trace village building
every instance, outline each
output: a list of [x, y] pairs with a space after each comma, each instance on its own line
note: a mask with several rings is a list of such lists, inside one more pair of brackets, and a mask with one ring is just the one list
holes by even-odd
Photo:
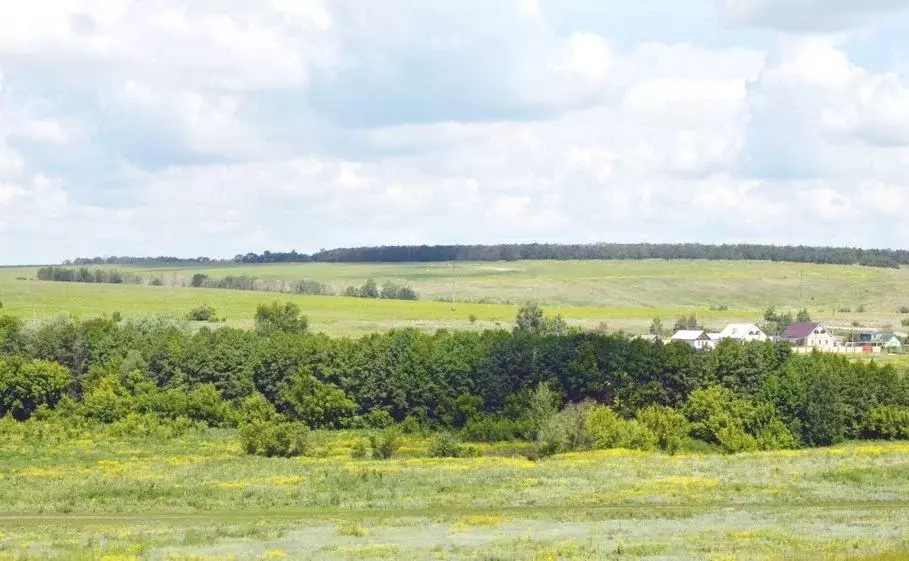
[[768, 340], [768, 337], [757, 324], [729, 324], [719, 335], [719, 339], [731, 339], [743, 342], [759, 341], [764, 342]]
[[884, 349], [896, 351], [902, 349], [903, 345], [903, 341], [899, 337], [892, 333], [870, 332], [864, 332], [858, 334], [857, 342], [862, 345], [870, 345], [874, 347], [880, 347]]
[[702, 330], [680, 330], [675, 333], [670, 340], [673, 342], [681, 342], [689, 345], [697, 350], [703, 350], [709, 348], [711, 340], [707, 333]]
[[810, 323], [795, 323], [790, 325], [783, 334], [782, 339], [789, 341], [796, 346], [814, 348], [831, 348], [839, 346], [840, 341], [821, 324], [812, 322]]

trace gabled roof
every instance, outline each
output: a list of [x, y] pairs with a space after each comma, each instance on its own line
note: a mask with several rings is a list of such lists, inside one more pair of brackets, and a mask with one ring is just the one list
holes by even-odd
[[707, 333], [709, 339], [713, 341], [719, 340], [723, 338], [721, 333]]
[[721, 333], [722, 338], [743, 338], [747, 336], [758, 336], [764, 333], [757, 324], [729, 324]]
[[707, 334], [702, 330], [680, 330], [673, 335], [671, 339], [675, 341], [693, 341], [701, 339], [707, 338]]
[[808, 337], [813, 333], [815, 329], [822, 324], [815, 322], [809, 323], [793, 323], [787, 328], [783, 334], [783, 339], [803, 339]]

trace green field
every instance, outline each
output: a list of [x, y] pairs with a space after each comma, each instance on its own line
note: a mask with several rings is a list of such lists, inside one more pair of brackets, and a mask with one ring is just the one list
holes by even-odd
[[396, 458], [389, 460], [351, 460], [350, 451], [363, 433], [316, 433], [313, 458], [268, 459], [242, 455], [232, 431], [206, 431], [171, 440], [119, 437], [91, 432], [61, 439], [34, 424], [28, 429], [8, 426], [0, 446], [0, 559], [336, 559], [490, 559], [513, 560], [572, 559], [842, 559], [903, 550], [909, 545], [909, 447], [905, 444], [847, 444], [835, 448], [726, 456], [687, 454], [675, 456], [618, 450], [571, 454], [534, 462], [513, 454], [513, 445], [482, 445], [483, 457], [467, 459], [427, 459], [427, 438], [409, 437]]
[[[277, 299], [298, 301], [316, 329], [339, 335], [398, 327], [475, 329], [510, 324], [520, 303], [537, 300], [551, 313], [562, 313], [571, 323], [591, 327], [605, 321], [611, 328], [643, 333], [652, 317], [659, 316], [670, 322], [681, 315], [695, 314], [710, 326], [718, 328], [728, 321], [758, 321], [769, 304], [788, 311], [807, 307], [814, 318], [845, 327], [855, 322], [871, 327], [893, 326], [901, 332], [899, 308], [909, 304], [909, 269], [882, 269], [865, 267], [736, 261], [649, 261], [537, 261], [456, 263], [386, 264], [289, 264], [170, 268], [119, 268], [161, 278], [167, 285], [180, 283], [200, 271], [216, 279], [229, 275], [245, 275], [291, 282], [308, 279], [326, 283], [339, 293], [348, 285], [360, 285], [368, 277], [380, 283], [389, 280], [406, 283], [421, 293], [419, 302], [375, 301], [329, 297], [311, 297], [163, 286], [92, 285], [21, 280], [35, 278], [36, 268], [0, 268], [0, 298], [5, 312], [31, 319], [67, 314], [83, 317], [120, 312], [126, 317], [184, 314], [195, 305], [210, 304], [233, 325], [249, 325], [257, 304]], [[453, 293], [456, 303], [453, 310], [450, 302]], [[729, 310], [711, 311], [721, 305]]]

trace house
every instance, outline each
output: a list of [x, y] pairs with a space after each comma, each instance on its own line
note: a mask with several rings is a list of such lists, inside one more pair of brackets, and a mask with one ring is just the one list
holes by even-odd
[[903, 342], [899, 337], [892, 333], [866, 332], [858, 334], [857, 340], [860, 344], [873, 346], [891, 350], [898, 350], [902, 348]]
[[707, 333], [709, 340], [708, 344], [708, 348], [712, 349], [715, 348], [722, 339], [721, 334], [717, 332], [718, 333]]
[[876, 341], [882, 348], [889, 350], [900, 350], [903, 346], [903, 342], [899, 337], [892, 333], [880, 333]]
[[768, 340], [768, 336], [762, 331], [760, 327], [755, 324], [729, 324], [719, 335], [721, 339], [731, 339], [743, 342], [759, 341], [764, 342]]
[[821, 324], [812, 322], [810, 323], [796, 323], [789, 325], [783, 334], [782, 339], [789, 341], [796, 346], [800, 346], [812, 348], [830, 348], [839, 346], [840, 341]]
[[689, 345], [697, 350], [703, 350], [708, 348], [711, 343], [711, 339], [705, 331], [701, 330], [680, 330], [675, 333], [670, 340], [673, 342], [681, 342]]

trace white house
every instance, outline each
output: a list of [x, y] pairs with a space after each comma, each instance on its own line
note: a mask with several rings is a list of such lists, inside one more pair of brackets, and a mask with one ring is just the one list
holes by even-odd
[[722, 339], [731, 339], [743, 342], [759, 341], [764, 342], [768, 340], [768, 336], [762, 331], [760, 327], [755, 324], [730, 324], [718, 335]]
[[701, 330], [680, 330], [673, 335], [671, 339], [672, 342], [682, 342], [698, 350], [703, 350], [708, 348], [711, 343], [711, 339], [705, 331]]
[[783, 339], [790, 341], [796, 346], [800, 346], [812, 348], [832, 348], [839, 345], [839, 340], [820, 323], [796, 323], [789, 326], [783, 334]]

